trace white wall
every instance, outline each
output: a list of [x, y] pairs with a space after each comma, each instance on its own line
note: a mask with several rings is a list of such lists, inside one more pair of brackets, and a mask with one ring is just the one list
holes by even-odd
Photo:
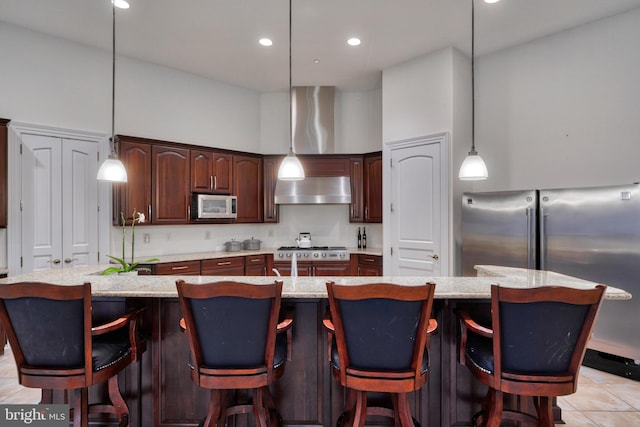
[[[116, 133], [156, 139], [268, 154], [284, 154], [288, 149], [288, 99], [286, 93], [261, 93], [209, 80], [183, 72], [119, 56], [116, 67]], [[25, 123], [111, 134], [111, 52], [102, 51], [0, 22], [0, 51], [3, 55], [0, 85], [0, 117]], [[281, 223], [273, 225], [246, 225], [147, 227], [152, 243], [135, 242], [140, 255], [153, 254], [183, 253], [221, 248], [223, 243], [231, 238], [242, 239], [253, 236], [263, 239], [268, 247], [289, 243], [301, 231], [311, 231], [316, 243], [354, 245], [357, 224], [349, 224], [347, 206], [285, 206], [281, 208]], [[381, 150], [381, 90], [365, 92], [337, 92], [336, 97], [336, 151], [340, 153], [362, 153]], [[368, 233], [370, 247], [381, 247], [381, 226], [372, 226]], [[102, 224], [111, 229], [111, 252], [120, 252], [120, 228]], [[0, 268], [7, 265], [6, 232], [0, 232]], [[207, 230], [211, 233], [211, 240], [203, 239]]]
[[[259, 93], [253, 91], [208, 80], [186, 73], [118, 56], [116, 68], [116, 133], [247, 151], [260, 151], [259, 126], [260, 120]], [[2, 67], [0, 117], [22, 122], [111, 134], [111, 53], [90, 48], [80, 44], [50, 37], [18, 27], [0, 23], [0, 50], [3, 54]]]
[[640, 8], [630, 12], [585, 25], [481, 58], [477, 62], [477, 148], [487, 163], [490, 179], [473, 185], [476, 191], [604, 185], [628, 183], [640, 180], [638, 161], [640, 157]]

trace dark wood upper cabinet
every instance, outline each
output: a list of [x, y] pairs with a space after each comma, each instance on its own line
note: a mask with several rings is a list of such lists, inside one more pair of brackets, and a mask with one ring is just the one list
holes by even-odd
[[8, 217], [7, 219], [8, 191], [8, 154], [7, 150], [8, 146], [8, 130], [7, 128], [9, 120], [5, 119], [0, 119], [0, 227], [2, 228], [7, 227]]
[[275, 204], [274, 198], [278, 172], [283, 156], [263, 156], [264, 192], [264, 215], [263, 219], [265, 223], [277, 223], [279, 220], [279, 206]]
[[364, 218], [363, 182], [364, 177], [363, 156], [352, 156], [350, 160], [351, 198], [349, 222], [363, 222]]
[[363, 185], [364, 207], [364, 222], [373, 223], [382, 223], [382, 210], [383, 205], [382, 196], [382, 153], [375, 153], [364, 156], [364, 174]]
[[263, 165], [261, 156], [239, 155], [233, 155], [233, 185], [234, 189], [233, 193], [237, 198], [237, 217], [234, 222], [241, 223], [259, 223], [263, 222], [264, 211], [263, 210]]
[[190, 152], [191, 174], [191, 191], [198, 193], [211, 193], [230, 194], [232, 190], [232, 177], [233, 155], [229, 153], [223, 153], [210, 150], [200, 150], [192, 149]]
[[305, 172], [305, 176], [314, 177], [325, 177], [350, 176], [350, 163], [348, 157], [337, 155], [302, 155], [297, 157], [299, 157]]
[[131, 222], [133, 211], [145, 213], [147, 222], [153, 221], [152, 212], [152, 200], [151, 196], [152, 192], [151, 179], [152, 156], [151, 145], [147, 143], [142, 143], [126, 137], [120, 137], [118, 144], [119, 157], [127, 170], [128, 183], [113, 184], [114, 196], [113, 219], [114, 225], [121, 225], [120, 212], [124, 214], [127, 224]]
[[173, 146], [152, 145], [152, 210], [150, 215], [152, 224], [183, 224], [189, 222], [190, 216], [190, 150]]

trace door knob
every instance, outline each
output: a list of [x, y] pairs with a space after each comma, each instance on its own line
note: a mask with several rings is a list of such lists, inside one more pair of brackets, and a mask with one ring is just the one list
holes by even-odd
[[56, 264], [58, 264], [62, 261], [59, 259], [55, 259], [51, 261], [53, 262], [51, 263]]
[[432, 259], [437, 260], [439, 259], [439, 256], [437, 254], [433, 254], [435, 255], [432, 255]]
[[78, 259], [74, 258], [65, 258], [64, 261], [66, 263], [70, 263]]

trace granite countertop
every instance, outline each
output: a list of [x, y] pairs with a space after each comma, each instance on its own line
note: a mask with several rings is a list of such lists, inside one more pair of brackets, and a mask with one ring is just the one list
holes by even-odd
[[[175, 262], [179, 262], [210, 259], [225, 258], [241, 256], [247, 256], [273, 254], [276, 250], [276, 248], [262, 248], [258, 250], [243, 250], [230, 252], [224, 251], [216, 251], [196, 253], [176, 254], [172, 255], [146, 256], [141, 256], [141, 259], [157, 257], [159, 260], [145, 263], [143, 264], [153, 264]], [[361, 249], [349, 247], [347, 249], [351, 255], [362, 254], [369, 255], [382, 256], [382, 248]]]
[[[478, 277], [393, 277], [389, 276], [375, 277], [283, 277], [283, 298], [326, 298], [326, 281], [333, 281], [339, 284], [355, 285], [376, 282], [382, 282], [413, 286], [429, 282], [436, 283], [435, 298], [440, 299], [490, 299], [490, 285], [495, 284], [519, 288], [549, 285], [559, 285], [580, 288], [595, 287], [595, 283], [552, 272], [506, 267], [477, 265]], [[100, 296], [170, 298], [177, 297], [175, 282], [180, 279], [193, 283], [204, 283], [223, 280], [238, 281], [248, 283], [263, 284], [277, 277], [251, 276], [129, 276], [115, 275], [103, 276], [98, 273], [107, 266], [96, 265], [62, 270], [48, 270], [0, 279], [0, 284], [7, 284], [25, 281], [39, 281], [57, 284], [80, 284], [91, 281], [93, 296]], [[606, 299], [617, 300], [631, 299], [631, 294], [618, 288], [607, 287]]]

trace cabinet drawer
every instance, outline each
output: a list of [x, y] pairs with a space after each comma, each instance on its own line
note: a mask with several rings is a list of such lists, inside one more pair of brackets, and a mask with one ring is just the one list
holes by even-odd
[[183, 262], [163, 263], [155, 265], [155, 273], [158, 275], [200, 275], [200, 261], [185, 261]]
[[365, 255], [361, 254], [359, 255], [358, 256], [358, 262], [360, 266], [367, 265], [369, 265], [382, 266], [382, 258], [381, 256], [369, 255]]
[[227, 269], [231, 267], [240, 267], [244, 268], [244, 257], [240, 256], [241, 257], [233, 257], [212, 259], [202, 260], [202, 271], [207, 272], [211, 270], [222, 269]]
[[245, 259], [245, 264], [246, 266], [255, 265], [259, 265], [266, 264], [266, 255], [254, 255], [252, 256], [246, 256]]

